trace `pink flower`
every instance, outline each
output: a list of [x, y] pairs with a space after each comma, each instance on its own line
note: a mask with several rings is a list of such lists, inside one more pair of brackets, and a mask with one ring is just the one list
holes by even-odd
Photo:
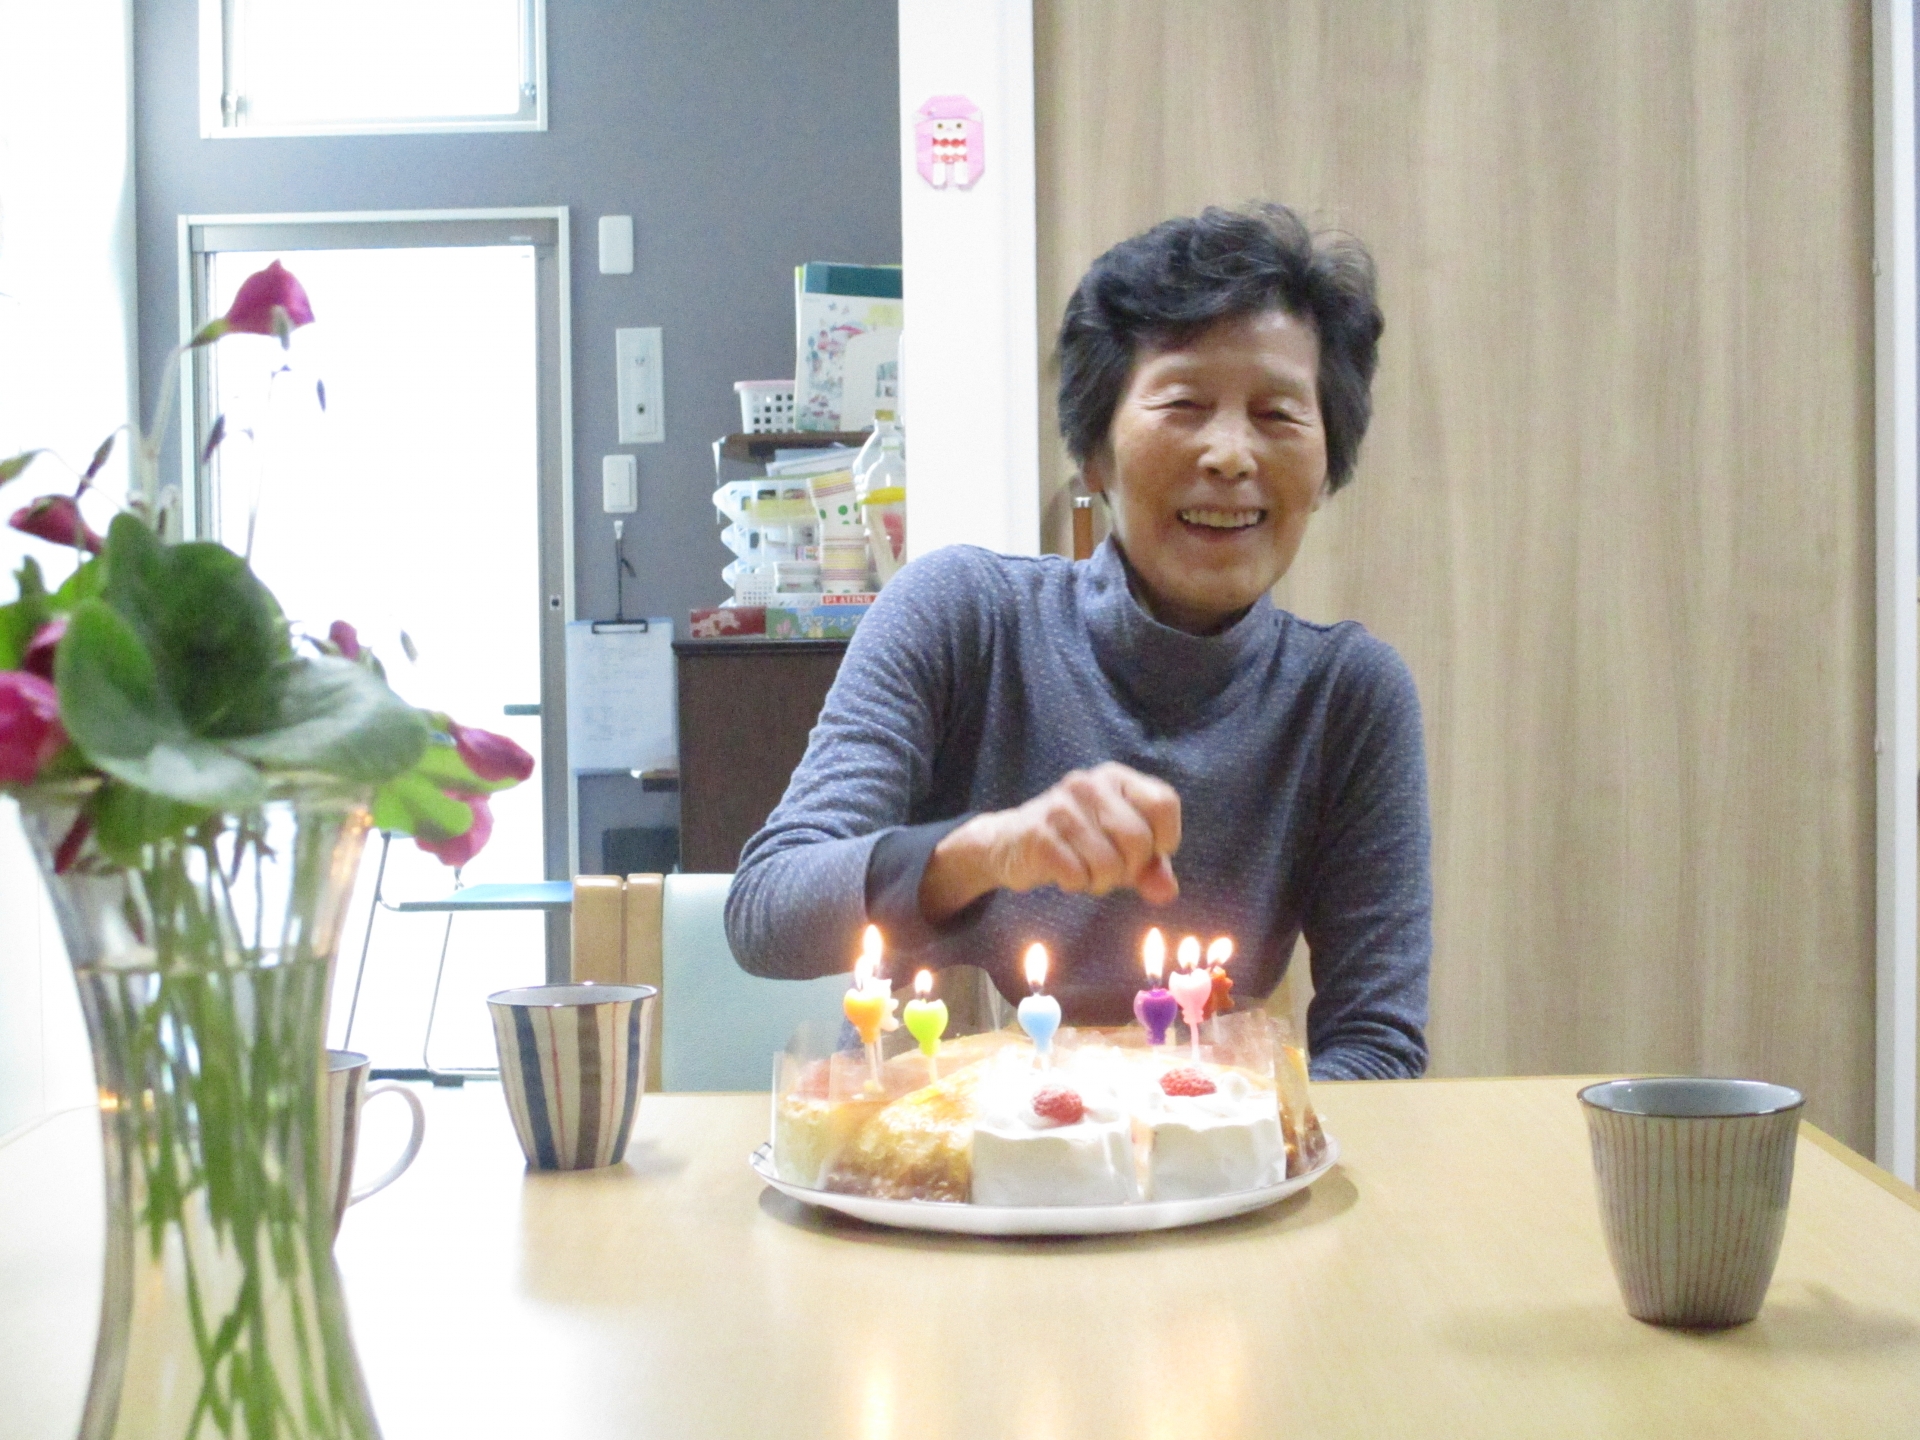
[[343, 657], [351, 661], [356, 661], [361, 657], [362, 651], [355, 627], [343, 620], [335, 620], [329, 630], [329, 640]]
[[528, 780], [535, 766], [534, 758], [511, 738], [450, 721], [449, 730], [461, 759], [481, 779], [490, 783], [510, 779], [516, 782]]
[[96, 554], [103, 548], [104, 540], [88, 527], [74, 499], [66, 496], [45, 496], [16, 511], [9, 520], [10, 527], [55, 544], [82, 548]]
[[306, 293], [295, 277], [276, 259], [266, 268], [251, 275], [243, 282], [223, 320], [226, 331], [278, 336], [284, 341], [293, 329], [313, 322], [314, 316]]
[[439, 858], [444, 864], [458, 868], [470, 862], [486, 844], [491, 834], [493, 821], [486, 796], [449, 792], [449, 796], [472, 807], [473, 821], [465, 834], [439, 839], [416, 835], [415, 842], [419, 848]]
[[0, 784], [23, 785], [32, 783], [42, 769], [66, 745], [67, 737], [59, 718], [58, 699], [54, 685], [42, 677], [21, 671], [0, 672]]
[[33, 636], [25, 653], [21, 669], [50, 681], [54, 679], [55, 652], [66, 631], [68, 623], [66, 617], [57, 617], [38, 628]]

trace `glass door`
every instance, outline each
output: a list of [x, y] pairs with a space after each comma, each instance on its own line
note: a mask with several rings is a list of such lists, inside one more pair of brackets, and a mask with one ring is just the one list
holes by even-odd
[[[200, 469], [190, 508], [197, 530], [247, 553], [299, 632], [323, 637], [336, 619], [352, 623], [403, 697], [515, 738], [542, 762], [535, 781], [496, 797], [492, 841], [461, 874], [463, 884], [567, 878], [567, 792], [560, 674], [564, 586], [557, 446], [557, 326], [555, 237], [523, 220], [424, 228], [418, 221], [195, 226], [196, 324], [224, 312], [245, 276], [279, 258], [306, 288], [316, 317], [283, 352], [272, 337], [235, 336], [200, 354], [195, 397], [200, 447], [219, 417], [226, 439]], [[493, 1047], [480, 999], [488, 990], [536, 982], [567, 963], [567, 916], [504, 912], [454, 921], [429, 1058], [421, 1053], [446, 925], [444, 916], [380, 912], [374, 930], [353, 1040], [384, 1068], [489, 1066]], [[454, 877], [404, 839], [393, 844], [379, 885], [387, 902], [445, 895]], [[376, 837], [344, 944], [336, 1008], [348, 1003], [381, 859]]]

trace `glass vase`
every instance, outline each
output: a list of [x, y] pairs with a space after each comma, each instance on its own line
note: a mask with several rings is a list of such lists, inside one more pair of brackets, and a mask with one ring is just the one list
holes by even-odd
[[105, 1279], [99, 1335], [80, 1440], [357, 1439], [378, 1434], [353, 1348], [334, 1259], [326, 1158], [324, 1035], [330, 973], [368, 824], [364, 795], [318, 784], [283, 788], [254, 811], [210, 817], [181, 838], [146, 845], [138, 865], [118, 866], [92, 857], [61, 863], [66, 850], [90, 857], [78, 819], [84, 792], [30, 792], [21, 798], [29, 837], [47, 880], [79, 988], [98, 1082], [107, 1192]]

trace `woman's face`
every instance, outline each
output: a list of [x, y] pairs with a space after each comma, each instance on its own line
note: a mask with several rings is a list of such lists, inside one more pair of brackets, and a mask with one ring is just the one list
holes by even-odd
[[1179, 349], [1140, 352], [1110, 427], [1106, 445], [1086, 466], [1086, 483], [1109, 498], [1113, 530], [1145, 592], [1139, 598], [1161, 623], [1199, 634], [1215, 630], [1251, 605], [1286, 573], [1324, 493], [1327, 475], [1326, 447], [1317, 390], [1318, 342], [1312, 323], [1277, 309], [1219, 322]]

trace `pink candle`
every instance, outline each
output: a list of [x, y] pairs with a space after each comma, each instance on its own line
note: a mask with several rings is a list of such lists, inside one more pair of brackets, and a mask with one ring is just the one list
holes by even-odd
[[1179, 968], [1169, 977], [1168, 986], [1188, 1027], [1195, 1061], [1199, 1060], [1199, 1028], [1204, 1018], [1213, 989], [1211, 972], [1200, 967], [1201, 951], [1198, 937], [1186, 936], [1180, 943], [1177, 954]]
[[1142, 944], [1143, 963], [1150, 985], [1136, 994], [1133, 1004], [1135, 1016], [1147, 1028], [1150, 1045], [1162, 1045], [1177, 1012], [1177, 1001], [1161, 983], [1165, 962], [1165, 938], [1157, 926], [1148, 930]]

